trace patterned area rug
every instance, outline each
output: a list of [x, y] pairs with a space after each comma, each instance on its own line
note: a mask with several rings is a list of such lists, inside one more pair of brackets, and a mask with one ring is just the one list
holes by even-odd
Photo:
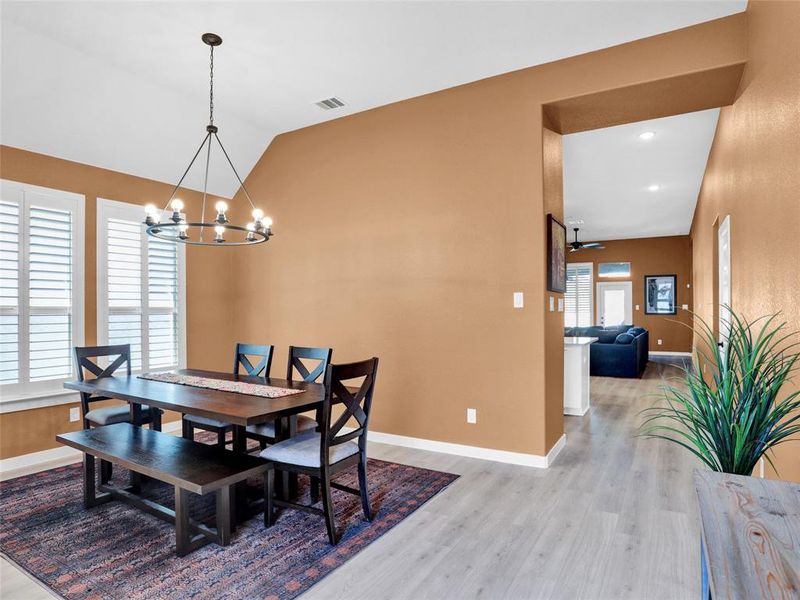
[[[85, 600], [114, 599], [236, 598], [293, 599], [386, 532], [457, 479], [457, 475], [370, 459], [367, 470], [374, 516], [372, 523], [364, 520], [359, 498], [336, 490], [332, 491], [338, 530], [344, 532], [338, 546], [329, 546], [323, 519], [298, 511], [282, 511], [273, 527], [265, 530], [261, 513], [236, 528], [230, 547], [208, 545], [180, 559], [174, 555], [174, 530], [169, 524], [120, 502], [111, 502], [86, 511], [82, 504], [82, 467], [76, 464], [0, 483], [0, 551], [64, 598]], [[152, 480], [143, 487], [144, 495], [172, 508], [173, 488]], [[202, 499], [192, 495], [192, 517], [213, 524], [213, 495]], [[342, 484], [358, 487], [355, 467], [336, 477]], [[307, 478], [300, 476], [301, 502], [309, 503]], [[127, 481], [128, 472], [115, 467], [113, 482], [118, 485]]]

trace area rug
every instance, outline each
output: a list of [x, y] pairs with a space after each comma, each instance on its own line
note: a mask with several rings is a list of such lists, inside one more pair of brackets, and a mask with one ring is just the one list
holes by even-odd
[[[403, 520], [455, 480], [457, 475], [372, 459], [368, 460], [368, 473], [374, 521], [364, 520], [358, 496], [332, 490], [338, 530], [343, 533], [338, 546], [329, 545], [323, 519], [298, 511], [284, 510], [273, 527], [265, 530], [261, 513], [237, 527], [231, 545], [224, 548], [210, 544], [180, 559], [174, 553], [174, 530], [169, 524], [120, 502], [112, 502], [87, 510], [82, 505], [82, 466], [71, 465], [0, 483], [0, 551], [63, 598], [86, 600], [115, 599], [208, 599], [229, 598], [288, 599], [296, 597]], [[144, 488], [144, 494], [167, 506], [173, 506], [173, 488], [151, 480]], [[207, 498], [192, 497], [192, 517], [213, 523], [213, 495]], [[335, 480], [357, 488], [356, 468], [339, 474]], [[299, 493], [304, 503], [309, 502], [307, 479], [301, 476]], [[115, 468], [113, 483], [127, 482], [128, 472]]]

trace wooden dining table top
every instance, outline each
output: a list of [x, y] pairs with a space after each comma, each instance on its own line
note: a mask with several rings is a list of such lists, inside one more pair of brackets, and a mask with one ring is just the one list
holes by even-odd
[[271, 398], [151, 380], [140, 378], [136, 375], [117, 375], [83, 381], [68, 381], [64, 383], [64, 388], [114, 398], [167, 410], [210, 418], [242, 426], [253, 425], [281, 417], [315, 409], [323, 402], [325, 390], [323, 384], [292, 381], [271, 377], [266, 379], [242, 375], [193, 369], [180, 369], [173, 371], [179, 374], [250, 383], [293, 389], [302, 389], [303, 393]]

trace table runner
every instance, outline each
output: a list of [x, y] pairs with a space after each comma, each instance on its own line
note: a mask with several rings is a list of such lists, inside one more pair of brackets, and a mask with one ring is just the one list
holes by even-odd
[[187, 375], [171, 372], [154, 372], [140, 374], [138, 377], [144, 379], [189, 386], [270, 398], [275, 398], [302, 393], [306, 390], [294, 389], [277, 387], [268, 385], [218, 379], [206, 377]]

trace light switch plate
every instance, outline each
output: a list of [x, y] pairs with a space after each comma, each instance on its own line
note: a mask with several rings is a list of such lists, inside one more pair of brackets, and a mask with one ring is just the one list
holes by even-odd
[[549, 299], [549, 308], [550, 312], [554, 312], [555, 308], [554, 301], [555, 300], [553, 296], [550, 296]]
[[476, 424], [477, 422], [477, 410], [474, 408], [467, 408], [467, 423], [470, 424]]
[[70, 422], [76, 422], [80, 420], [80, 408], [78, 407], [71, 407], [69, 413]]
[[524, 308], [524, 299], [523, 292], [514, 292], [513, 297], [513, 304], [514, 308]]
[[559, 298], [558, 301], [558, 310], [559, 312], [563, 312], [564, 310], [564, 300], [563, 298]]

